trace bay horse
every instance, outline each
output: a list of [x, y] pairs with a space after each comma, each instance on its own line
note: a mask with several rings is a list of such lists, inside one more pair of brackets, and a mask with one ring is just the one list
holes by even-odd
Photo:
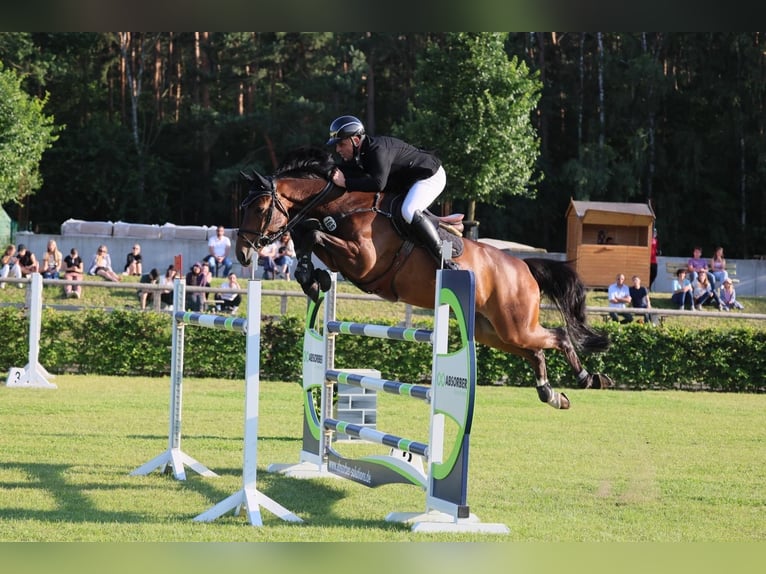
[[[307, 295], [316, 298], [320, 289], [326, 291], [331, 284], [327, 270], [313, 268], [311, 261], [312, 252], [331, 270], [337, 272], [360, 289], [389, 301], [399, 301], [423, 308], [432, 308], [437, 264], [431, 254], [399, 232], [392, 204], [397, 194], [385, 191], [374, 193], [341, 189], [332, 183], [331, 174], [336, 167], [329, 153], [317, 148], [301, 148], [288, 155], [271, 178], [253, 171], [252, 175], [242, 174], [249, 181], [250, 190], [242, 204], [242, 219], [236, 242], [236, 257], [242, 265], [249, 266], [257, 256], [257, 251], [289, 231], [295, 240], [298, 265], [294, 275]], [[452, 258], [460, 267], [474, 271], [476, 290], [475, 339], [487, 346], [524, 357], [534, 371], [539, 399], [557, 409], [569, 409], [570, 401], [564, 393], [553, 390], [548, 380], [544, 350], [556, 349], [564, 355], [581, 388], [599, 388], [613, 385], [608, 375], [587, 372], [577, 353], [603, 352], [610, 346], [608, 337], [592, 329], [585, 320], [585, 286], [568, 263], [540, 258], [517, 258], [487, 244], [461, 237], [457, 242], [463, 250]], [[565, 327], [545, 328], [539, 322], [540, 304], [543, 293], [553, 301], [565, 320]]]

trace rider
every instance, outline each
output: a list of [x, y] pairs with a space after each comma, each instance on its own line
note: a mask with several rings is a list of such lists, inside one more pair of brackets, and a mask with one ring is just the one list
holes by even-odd
[[[376, 192], [383, 190], [392, 181], [401, 182], [401, 187], [408, 190], [401, 207], [402, 216], [412, 227], [417, 237], [438, 261], [442, 261], [441, 242], [437, 230], [429, 219], [421, 213], [442, 193], [446, 183], [446, 174], [439, 159], [433, 154], [413, 146], [399, 139], [387, 136], [371, 136], [366, 134], [363, 123], [355, 116], [345, 115], [337, 118], [330, 124], [328, 145], [333, 145], [336, 152], [343, 160], [342, 168], [356, 168], [346, 174], [340, 169], [334, 169], [333, 182], [337, 186], [355, 191]], [[457, 265], [449, 259], [444, 261], [444, 266], [450, 269], [458, 269]]]

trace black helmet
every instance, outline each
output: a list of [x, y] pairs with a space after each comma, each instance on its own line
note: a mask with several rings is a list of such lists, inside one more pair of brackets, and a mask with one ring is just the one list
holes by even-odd
[[354, 116], [348, 115], [337, 117], [331, 124], [329, 130], [330, 138], [325, 145], [334, 145], [339, 141], [354, 136], [361, 136], [365, 134], [365, 130], [364, 126], [360, 120]]

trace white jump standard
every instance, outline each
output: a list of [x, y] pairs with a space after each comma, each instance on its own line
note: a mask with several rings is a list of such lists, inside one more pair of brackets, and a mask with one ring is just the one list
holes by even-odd
[[[189, 325], [242, 332], [246, 337], [244, 442], [243, 451], [243, 488], [196, 517], [195, 521], [210, 522], [232, 510], [236, 516], [244, 506], [251, 526], [262, 526], [260, 507], [264, 507], [282, 520], [293, 522], [303, 522], [300, 518], [256, 489], [260, 358], [261, 282], [249, 280], [247, 292], [247, 319], [178, 311], [173, 312], [170, 400], [169, 445], [166, 451], [133, 471], [130, 475], [145, 475], [158, 468], [164, 473], [170, 467], [176, 480], [186, 480], [184, 464], [205, 477], [214, 477], [218, 475], [181, 450], [181, 437], [184, 336], [185, 325]], [[177, 278], [174, 283], [174, 309], [183, 309], [185, 305], [185, 284]]]
[[[303, 440], [299, 464], [273, 464], [267, 470], [298, 478], [338, 476], [372, 487], [395, 483], [413, 484], [426, 491], [425, 512], [389, 513], [385, 520], [411, 524], [415, 532], [481, 532], [503, 534], [510, 532], [504, 524], [484, 524], [471, 512], [467, 503], [468, 461], [469, 439], [473, 414], [476, 378], [476, 363], [474, 339], [474, 311], [475, 285], [472, 271], [437, 271], [433, 331], [418, 329], [335, 321], [335, 276], [330, 291], [321, 295], [317, 303], [309, 302], [304, 337], [302, 388], [304, 399]], [[431, 344], [433, 348], [431, 386], [415, 385], [334, 369], [334, 340], [340, 334], [365, 336]], [[336, 382], [421, 400], [430, 405], [429, 444], [336, 419], [333, 415], [333, 387]], [[346, 458], [333, 447], [333, 436], [337, 431], [368, 442], [391, 447], [391, 454]], [[459, 331], [459, 347], [455, 350], [449, 349], [450, 309], [454, 314]], [[457, 425], [453, 443], [445, 445], [445, 423], [447, 418]], [[322, 334], [317, 329], [318, 310], [325, 303]], [[314, 397], [317, 392], [321, 396], [318, 408]]]
[[6, 387], [27, 388], [45, 388], [56, 389], [58, 386], [48, 380], [54, 378], [38, 361], [41, 331], [42, 297], [43, 287], [42, 276], [38, 273], [32, 273], [30, 277], [30, 285], [27, 295], [27, 304], [29, 312], [28, 362], [23, 368], [11, 367], [6, 380]]

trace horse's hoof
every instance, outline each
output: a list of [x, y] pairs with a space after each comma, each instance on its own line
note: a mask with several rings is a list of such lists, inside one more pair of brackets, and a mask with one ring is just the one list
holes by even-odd
[[313, 273], [313, 278], [319, 283], [319, 287], [322, 291], [327, 292], [331, 287], [332, 282], [330, 274], [324, 269], [316, 269]]
[[614, 387], [615, 383], [609, 376], [601, 373], [595, 373], [593, 376], [595, 382], [593, 387], [603, 389]]
[[303, 292], [315, 303], [319, 303], [320, 295], [319, 284], [315, 281], [309, 284], [303, 284], [302, 287]]
[[559, 393], [560, 397], [559, 402], [559, 407], [557, 407], [561, 410], [567, 410], [569, 409], [571, 405], [570, 401], [567, 396], [563, 393]]

